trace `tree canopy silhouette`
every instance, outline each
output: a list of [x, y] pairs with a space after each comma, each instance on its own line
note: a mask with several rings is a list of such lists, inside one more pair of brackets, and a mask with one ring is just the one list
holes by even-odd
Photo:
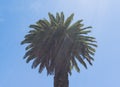
[[90, 31], [91, 26], [85, 27], [84, 26], [82, 23], [83, 20], [79, 20], [76, 22], [72, 24], [71, 23], [73, 19], [74, 14], [72, 14], [66, 19], [65, 20], [64, 16], [63, 12], [59, 13], [56, 13], [56, 16], [50, 13], [48, 13], [49, 17], [49, 20], [45, 19], [41, 19], [34, 24], [30, 25], [30, 28], [32, 28], [26, 36], [25, 34], [25, 39], [20, 43], [23, 44], [28, 44], [28, 46], [26, 48], [26, 52], [24, 58], [26, 58], [26, 62], [28, 63], [29, 61], [33, 60], [32, 68], [36, 68], [38, 66], [39, 68], [39, 72], [41, 73], [45, 67], [48, 75], [54, 75], [54, 87], [68, 87], [69, 85], [68, 74], [72, 75], [71, 74], [71, 71], [74, 67], [78, 73], [79, 71], [80, 73], [80, 69], [77, 63], [77, 61], [81, 63], [86, 69], [87, 67], [85, 60], [87, 60], [90, 65], [92, 65], [92, 62], [95, 51], [95, 47], [97, 47], [96, 43], [95, 38], [88, 35], [91, 31], [91, 29]]

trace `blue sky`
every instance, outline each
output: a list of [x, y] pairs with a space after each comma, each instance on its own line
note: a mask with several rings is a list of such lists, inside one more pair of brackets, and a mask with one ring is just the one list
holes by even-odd
[[120, 29], [120, 1], [118, 0], [0, 0], [0, 40], [0, 52], [0, 87], [53, 87], [53, 76], [48, 76], [47, 77], [45, 69], [41, 74], [38, 73], [38, 69], [31, 69], [31, 66], [32, 62], [28, 63], [27, 65], [24, 59], [23, 61], [23, 56], [25, 52], [24, 47], [25, 49], [25, 46], [21, 46], [20, 43], [24, 38], [24, 36], [30, 29], [27, 27], [31, 24], [35, 23], [37, 20], [48, 17], [48, 12], [54, 13], [63, 11], [66, 17], [73, 13], [75, 14], [74, 19], [74, 21], [81, 19], [84, 19], [83, 23], [87, 26], [91, 25], [93, 27], [92, 31], [92, 35], [96, 38], [98, 42], [98, 46], [95, 57], [94, 56], [95, 60], [93, 63], [93, 67], [88, 65], [89, 68], [87, 70], [83, 68], [80, 64], [81, 70], [80, 74], [73, 70], [72, 76], [69, 77], [70, 83], [70, 87], [120, 87], [120, 67], [119, 69], [120, 63], [120, 59], [119, 55], [120, 49], [120, 33], [119, 35]]

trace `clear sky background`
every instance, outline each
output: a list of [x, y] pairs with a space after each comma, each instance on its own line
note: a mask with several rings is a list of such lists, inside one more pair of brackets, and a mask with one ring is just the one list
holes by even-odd
[[88, 65], [88, 69], [87, 70], [83, 68], [80, 64], [81, 70], [80, 74], [73, 70], [72, 76], [69, 77], [70, 83], [70, 87], [120, 87], [120, 55], [119, 57], [120, 51], [120, 0], [0, 0], [0, 87], [53, 87], [53, 76], [47, 76], [46, 74], [46, 70], [43, 71], [43, 73], [39, 74], [37, 69], [31, 69], [31, 66], [32, 62], [28, 63], [27, 65], [24, 59], [23, 61], [23, 56], [25, 52], [25, 49], [24, 51], [25, 46], [21, 46], [20, 43], [24, 38], [24, 35], [31, 29], [27, 27], [31, 24], [34, 24], [37, 20], [45, 18], [48, 18], [48, 12], [54, 13], [63, 11], [66, 17], [68, 17], [71, 13], [75, 13], [74, 20], [75, 21], [80, 19], [84, 19], [83, 23], [87, 26], [91, 25], [92, 26], [93, 26], [92, 32], [91, 34], [96, 38], [98, 42], [98, 46], [95, 57], [95, 61], [93, 62], [93, 66]]

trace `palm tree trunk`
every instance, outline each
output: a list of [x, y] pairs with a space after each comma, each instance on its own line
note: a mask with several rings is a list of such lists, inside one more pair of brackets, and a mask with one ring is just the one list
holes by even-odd
[[68, 49], [70, 48], [66, 48], [66, 46], [67, 45], [65, 44], [70, 45], [72, 44], [68, 44], [67, 43], [69, 43], [69, 40], [66, 40], [69, 38], [65, 37], [61, 38], [64, 40], [62, 42], [60, 48], [57, 54], [55, 62], [55, 70], [54, 83], [54, 87], [69, 87], [68, 73], [69, 69], [69, 58], [67, 57], [66, 56], [68, 52]]
[[57, 72], [59, 73], [55, 73], [54, 80], [54, 87], [69, 87], [69, 86], [68, 73], [66, 72]]

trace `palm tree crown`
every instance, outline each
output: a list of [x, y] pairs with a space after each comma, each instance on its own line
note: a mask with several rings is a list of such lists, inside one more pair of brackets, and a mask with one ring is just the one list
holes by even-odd
[[88, 27], [84, 27], [84, 26], [81, 22], [84, 20], [79, 20], [76, 22], [72, 24], [71, 24], [74, 14], [72, 14], [65, 20], [63, 12], [59, 13], [61, 14], [57, 13], [55, 17], [54, 15], [50, 13], [48, 13], [49, 17], [49, 21], [45, 19], [40, 20], [33, 25], [30, 25], [30, 28], [34, 28], [28, 32], [30, 33], [26, 35], [24, 40], [20, 43], [22, 44], [26, 44], [27, 42], [28, 46], [26, 48], [27, 53], [26, 51], [24, 58], [26, 58], [26, 62], [28, 63], [29, 61], [33, 60], [32, 68], [36, 68], [38, 65], [40, 74], [45, 67], [47, 71], [47, 74], [54, 74], [61, 71], [66, 72], [70, 74], [73, 67], [78, 71], [79, 73], [80, 69], [78, 66], [77, 61], [79, 61], [86, 69], [87, 67], [87, 66], [84, 60], [87, 60], [90, 65], [92, 65], [92, 64], [91, 60], [95, 60], [93, 58], [93, 56], [95, 52], [95, 48], [93, 47], [97, 47], [96, 42], [94, 37], [88, 36], [88, 33], [92, 32], [89, 30], [90, 26]]

